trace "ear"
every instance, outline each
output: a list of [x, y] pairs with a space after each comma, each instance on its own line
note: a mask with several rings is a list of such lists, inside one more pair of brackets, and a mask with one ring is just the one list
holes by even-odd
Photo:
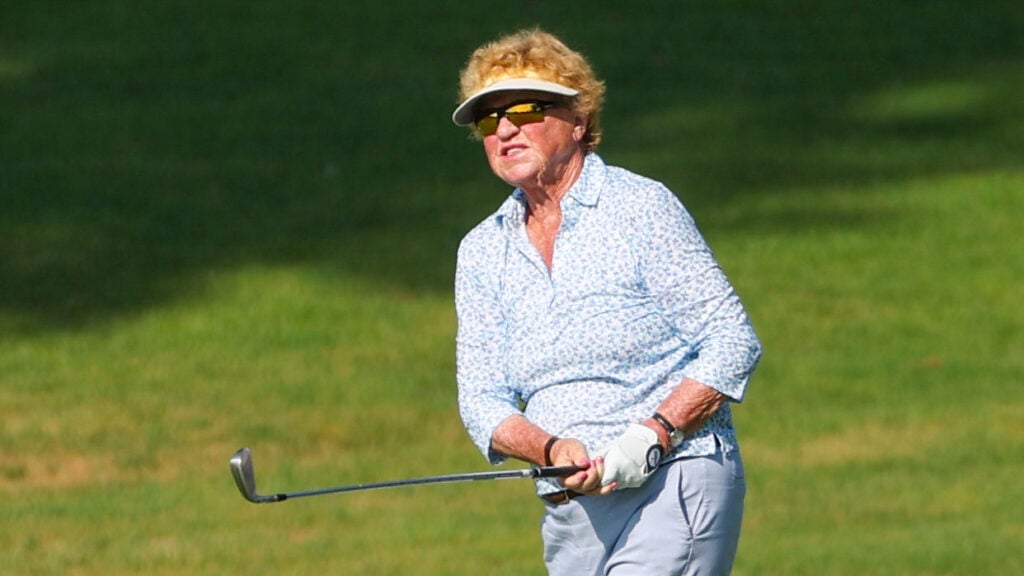
[[580, 114], [575, 116], [573, 134], [574, 139], [578, 142], [582, 140], [586, 133], [589, 123], [589, 119], [587, 115]]

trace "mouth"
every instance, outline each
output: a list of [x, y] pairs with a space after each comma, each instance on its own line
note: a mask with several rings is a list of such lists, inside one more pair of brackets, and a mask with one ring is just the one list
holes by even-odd
[[501, 156], [509, 157], [518, 155], [528, 149], [527, 147], [522, 145], [509, 145], [501, 149]]

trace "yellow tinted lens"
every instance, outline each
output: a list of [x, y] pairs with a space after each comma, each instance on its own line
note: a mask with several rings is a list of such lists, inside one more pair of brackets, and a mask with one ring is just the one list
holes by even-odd
[[485, 136], [493, 134], [496, 132], [499, 121], [498, 113], [493, 113], [484, 117], [477, 121], [477, 127], [481, 134]]
[[543, 111], [540, 106], [534, 103], [526, 103], [509, 107], [505, 111], [505, 115], [511, 122], [517, 126], [521, 126], [525, 124], [539, 122], [543, 121]]
[[543, 108], [540, 104], [531, 102], [512, 105], [501, 111], [493, 112], [479, 119], [476, 124], [477, 128], [484, 137], [495, 133], [502, 117], [508, 118], [510, 122], [517, 126], [543, 121], [544, 115]]

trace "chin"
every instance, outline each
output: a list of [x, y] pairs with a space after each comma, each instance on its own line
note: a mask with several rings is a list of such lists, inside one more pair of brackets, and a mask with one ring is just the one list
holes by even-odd
[[531, 183], [536, 182], [539, 174], [538, 168], [532, 163], [518, 163], [511, 166], [506, 165], [498, 167], [495, 172], [501, 179], [513, 186], [521, 186], [525, 183]]

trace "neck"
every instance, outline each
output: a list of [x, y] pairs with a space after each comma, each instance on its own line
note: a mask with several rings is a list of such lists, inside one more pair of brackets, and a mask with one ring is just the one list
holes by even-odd
[[583, 169], [585, 156], [581, 150], [568, 158], [566, 162], [560, 163], [550, 169], [539, 171], [536, 182], [530, 185], [520, 186], [524, 192], [531, 212], [535, 213], [558, 208], [561, 200], [576, 182]]

